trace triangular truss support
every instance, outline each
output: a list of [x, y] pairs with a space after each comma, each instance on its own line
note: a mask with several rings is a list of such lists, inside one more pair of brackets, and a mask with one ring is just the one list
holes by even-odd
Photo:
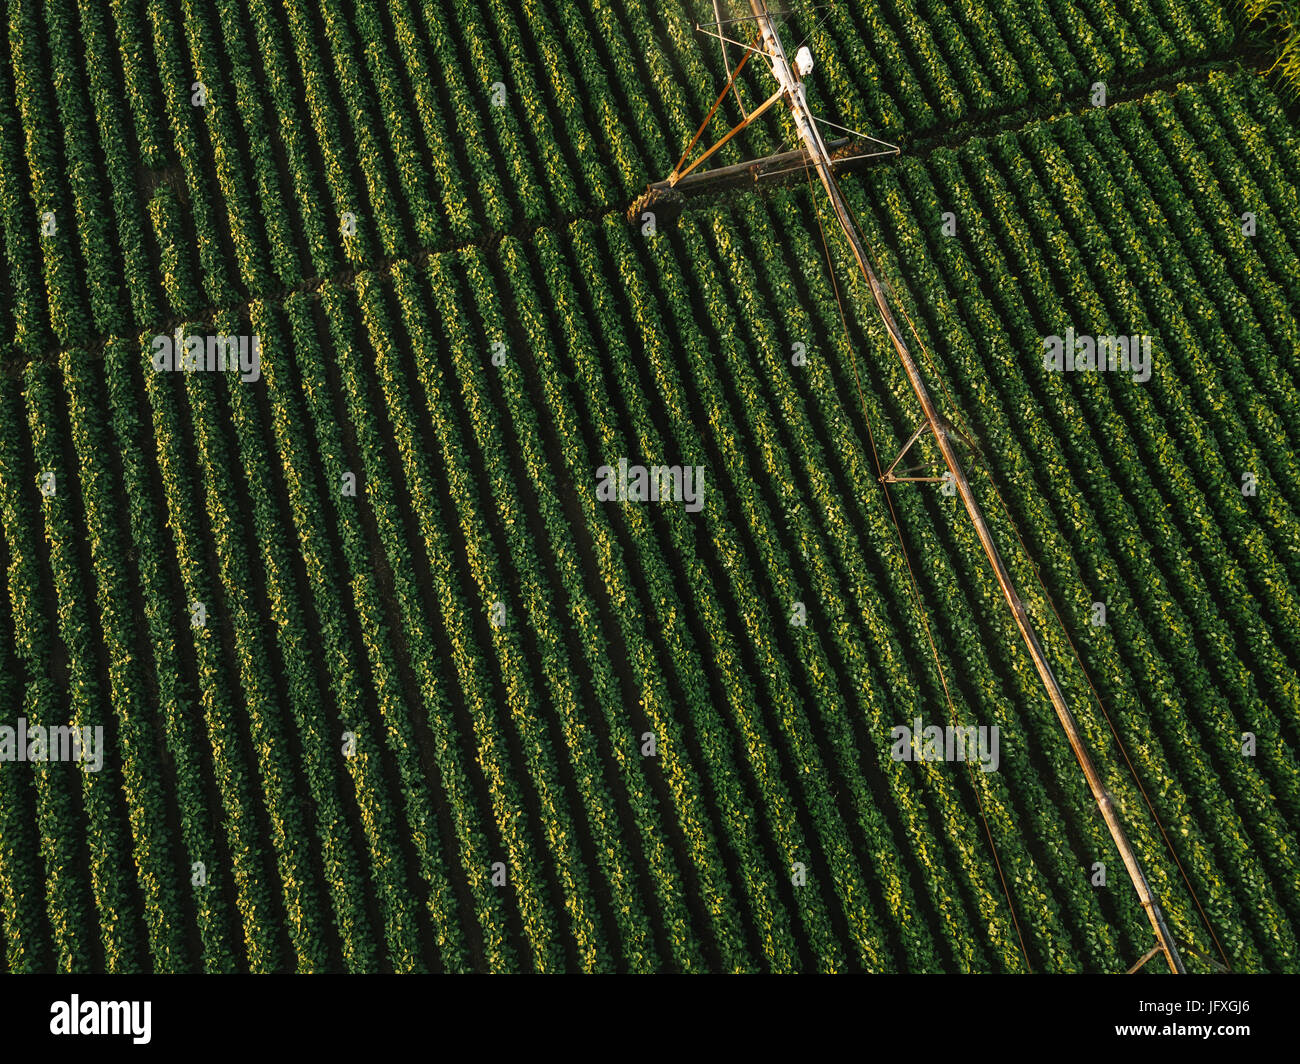
[[[1182, 950], [1204, 961], [1215, 972], [1221, 974], [1230, 973], [1231, 969], [1216, 959], [1200, 952], [1188, 943], [1180, 943]], [[1158, 942], [1131, 967], [1127, 970], [1126, 974], [1135, 974], [1147, 964], [1151, 959], [1160, 954], [1162, 947]]]
[[[942, 483], [948, 480], [950, 475], [940, 476], [910, 476], [926, 467], [918, 465], [899, 470], [898, 466], [913, 446], [923, 435], [932, 430], [929, 421], [924, 421], [913, 433], [885, 473], [878, 478], [881, 483]], [[963, 443], [982, 464], [982, 455], [972, 439], [963, 431], [941, 416], [939, 420], [941, 429], [949, 439]]]

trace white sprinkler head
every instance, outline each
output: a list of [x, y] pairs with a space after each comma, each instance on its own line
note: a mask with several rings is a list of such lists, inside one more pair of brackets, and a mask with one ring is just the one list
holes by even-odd
[[807, 46], [801, 46], [796, 53], [794, 65], [800, 77], [806, 77], [812, 70], [814, 65], [813, 58], [809, 49]]

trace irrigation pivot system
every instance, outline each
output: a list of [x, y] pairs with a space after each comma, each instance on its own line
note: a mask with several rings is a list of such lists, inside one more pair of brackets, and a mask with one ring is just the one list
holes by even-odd
[[[1187, 971], [1164, 916], [1105, 787], [1000, 554], [966, 476], [955, 445], [961, 436], [937, 410], [869, 261], [864, 242], [836, 180], [835, 170], [846, 161], [897, 153], [898, 148], [859, 134], [855, 135], [893, 150], [847, 155], [842, 150], [845, 140], [827, 143], [807, 103], [803, 79], [814, 67], [808, 48], [798, 48], [793, 62], [788, 58], [766, 0], [749, 0], [751, 15], [723, 20], [714, 1], [715, 23], [699, 28], [723, 42], [741, 47], [745, 54], [733, 71], [727, 59], [728, 81], [679, 163], [667, 180], [651, 184], [628, 212], [633, 221], [644, 209], [752, 176], [756, 178], [810, 165], [814, 167], [858, 266], [869, 285], [877, 309], [919, 403], [924, 418], [895, 461], [880, 479], [884, 484], [941, 479], [895, 475], [894, 469], [913, 444], [927, 432], [932, 435], [990, 564], [1024, 642], [1154, 930], [1158, 945], [1131, 970], [1135, 970], [1158, 951], [1163, 953], [1172, 972], [1182, 974]], [[698, 171], [698, 167], [733, 137], [781, 101], [788, 107], [802, 148], [713, 171]], [[734, 91], [744, 119], [688, 166], [684, 161], [727, 94]], [[750, 57], [756, 54], [767, 60], [777, 89], [757, 107], [746, 110], [736, 79]], [[745, 26], [752, 35], [750, 44], [726, 36], [732, 26]]]

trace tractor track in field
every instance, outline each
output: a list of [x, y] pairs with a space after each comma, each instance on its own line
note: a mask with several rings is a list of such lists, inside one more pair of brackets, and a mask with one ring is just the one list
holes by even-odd
[[[245, 321], [254, 302], [279, 304], [295, 292], [316, 295], [327, 283], [353, 288], [358, 274], [389, 273], [398, 263], [421, 263], [434, 256], [481, 248], [495, 259], [497, 247], [507, 236], [526, 240], [539, 231], [562, 229], [579, 220], [598, 221], [612, 213], [627, 211], [627, 202], [596, 204], [585, 209], [535, 223], [520, 222], [510, 228], [489, 230], [477, 237], [436, 246], [421, 245], [406, 254], [380, 256], [360, 267], [348, 265], [326, 276], [317, 276], [218, 306], [211, 305], [187, 315], [170, 315], [139, 331], [136, 337], [173, 333], [180, 325], [210, 324], [220, 316], [235, 312]], [[953, 149], [974, 139], [989, 139], [1092, 110], [1086, 102], [1065, 108], [1060, 95], [1044, 101], [1022, 105], [998, 114], [965, 119], [933, 129], [911, 140], [899, 139], [903, 156], [923, 162], [934, 150]], [[1111, 79], [1106, 110], [1182, 86], [1206, 84], [1214, 74], [1253, 71], [1263, 76], [1270, 66], [1263, 49], [1242, 47], [1222, 55], [1170, 69], [1143, 72], [1141, 76], [1129, 80]], [[19, 376], [29, 365], [56, 364], [69, 352], [80, 351], [97, 360], [112, 340], [133, 338], [129, 333], [103, 333], [87, 344], [50, 348], [34, 355], [19, 355], [0, 362], [0, 376]], [[766, 188], [804, 179], [801, 169]], [[719, 196], [699, 195], [701, 206], [718, 201]]]

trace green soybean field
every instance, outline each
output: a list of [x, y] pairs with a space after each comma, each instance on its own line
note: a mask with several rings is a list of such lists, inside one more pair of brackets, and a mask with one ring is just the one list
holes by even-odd
[[[1145, 914], [960, 502], [942, 477], [881, 483], [921, 416], [888, 334], [808, 167], [628, 220], [704, 123], [705, 147], [774, 89], [757, 55], [712, 112], [742, 49], [720, 49], [708, 0], [9, 0], [0, 37], [0, 959], [3, 972], [1127, 972], [1155, 943]], [[786, 0], [782, 34], [816, 60], [803, 84], [819, 116], [899, 148], [840, 182], [932, 390], [967, 444], [969, 480], [1190, 971], [1300, 972], [1300, 151], [1296, 107], [1258, 27], [1214, 0]], [[724, 166], [791, 148], [790, 117], [773, 108], [712, 158]], [[924, 439], [906, 461], [934, 466]], [[953, 731], [980, 739], [956, 757]]]

